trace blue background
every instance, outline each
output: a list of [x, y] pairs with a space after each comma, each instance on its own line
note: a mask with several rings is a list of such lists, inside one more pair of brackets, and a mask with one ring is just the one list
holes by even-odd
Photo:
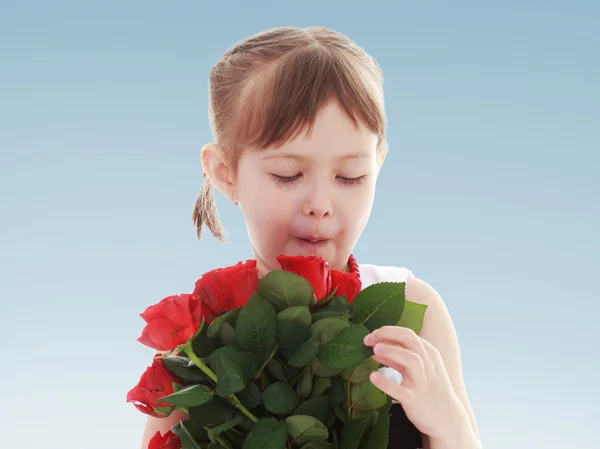
[[486, 449], [591, 447], [597, 443], [598, 363], [600, 184], [597, 172], [600, 165], [600, 5], [593, 1], [416, 2], [282, 1], [225, 2], [175, 1], [0, 1], [0, 319], [2, 406], [0, 410], [3, 449], [138, 449], [145, 417], [124, 399], [150, 361], [153, 351], [136, 342], [144, 323], [137, 314], [166, 295], [190, 291], [201, 272], [252, 257], [240, 211], [219, 196], [217, 202], [231, 242], [224, 246], [208, 236], [197, 243], [190, 213], [201, 184], [200, 147], [211, 139], [207, 113], [207, 80], [209, 68], [231, 44], [255, 32], [280, 25], [329, 26], [352, 37], [378, 60], [384, 71], [391, 150], [379, 182], [373, 216], [355, 252], [363, 263], [405, 265], [440, 291], [451, 312], [461, 341], [465, 378]]

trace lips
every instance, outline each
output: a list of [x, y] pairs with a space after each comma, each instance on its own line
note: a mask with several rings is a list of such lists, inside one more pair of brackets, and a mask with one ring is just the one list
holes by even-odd
[[298, 244], [310, 253], [315, 254], [320, 251], [324, 249], [328, 246], [331, 241], [331, 239], [318, 236], [320, 237], [297, 237]]
[[298, 239], [307, 243], [317, 244], [326, 242], [331, 239], [324, 237], [319, 236], [317, 237], [298, 237]]

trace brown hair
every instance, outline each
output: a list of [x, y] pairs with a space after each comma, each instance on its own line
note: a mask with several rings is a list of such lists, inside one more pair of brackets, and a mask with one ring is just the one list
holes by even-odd
[[[361, 123], [379, 136], [378, 152], [384, 153], [388, 150], [385, 138], [385, 119], [383, 95], [383, 77], [377, 62], [350, 39], [336, 31], [319, 27], [300, 28], [282, 27], [258, 33], [238, 43], [225, 52], [210, 72], [209, 85], [209, 107], [210, 121], [215, 142], [223, 150], [228, 164], [235, 167], [240, 154], [246, 149], [258, 150], [282, 144], [294, 138], [306, 128], [310, 131], [318, 113], [329, 101], [335, 100], [357, 127]], [[212, 186], [206, 178], [194, 207], [192, 216], [199, 240], [203, 224], [218, 240], [223, 241], [223, 230], [218, 216]]]

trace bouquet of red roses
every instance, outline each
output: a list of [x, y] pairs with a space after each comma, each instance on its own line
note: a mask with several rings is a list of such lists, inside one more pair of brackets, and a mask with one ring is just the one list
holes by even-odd
[[166, 418], [175, 410], [184, 410], [188, 417], [175, 425], [166, 434], [156, 433], [150, 442], [149, 449], [338, 449], [387, 449], [390, 399], [369, 381], [369, 374], [381, 367], [371, 358], [372, 350], [362, 342], [367, 334], [383, 325], [403, 325], [419, 332], [426, 307], [405, 300], [405, 283], [384, 282], [362, 289], [356, 263], [352, 257], [349, 274], [329, 269], [328, 264], [318, 257], [280, 256], [281, 270], [271, 271], [260, 280], [254, 259], [205, 273], [196, 283], [193, 293], [169, 296], [148, 308], [140, 315], [147, 323], [138, 341], [160, 351], [126, 398], [145, 414]]

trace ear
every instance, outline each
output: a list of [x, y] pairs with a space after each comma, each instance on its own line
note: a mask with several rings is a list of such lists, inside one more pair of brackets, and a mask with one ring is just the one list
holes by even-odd
[[235, 192], [234, 175], [233, 170], [226, 162], [222, 149], [213, 143], [204, 145], [201, 151], [201, 161], [203, 170], [209, 182], [227, 198], [233, 201], [233, 196]]

